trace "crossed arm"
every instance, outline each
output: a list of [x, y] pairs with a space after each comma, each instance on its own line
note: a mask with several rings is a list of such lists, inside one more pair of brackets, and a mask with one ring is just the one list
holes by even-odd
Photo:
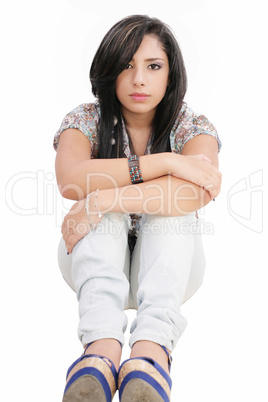
[[[221, 183], [221, 174], [218, 169], [218, 148], [217, 141], [211, 136], [201, 134], [188, 141], [185, 145], [181, 155], [170, 153], [164, 153], [140, 156], [140, 166], [144, 182], [136, 185], [131, 184], [127, 159], [90, 159], [91, 151], [90, 141], [77, 129], [68, 129], [61, 134], [56, 157], [56, 173], [59, 189], [63, 197], [77, 201], [65, 219], [61, 229], [69, 252], [77, 242], [81, 238], [90, 230], [84, 207], [86, 195], [98, 189], [98, 207], [102, 214], [110, 212], [129, 213], [152, 214], [167, 216], [179, 216], [187, 214], [203, 207], [219, 194]], [[94, 197], [90, 201], [91, 220], [97, 223], [99, 219], [94, 208]], [[76, 226], [81, 223], [85, 224], [85, 233], [76, 232]], [[70, 225], [70, 220], [75, 221], [77, 225]]]

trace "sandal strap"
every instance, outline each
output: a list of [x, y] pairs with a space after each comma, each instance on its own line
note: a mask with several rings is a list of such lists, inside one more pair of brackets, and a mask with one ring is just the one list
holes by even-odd
[[[101, 360], [100, 357], [102, 356], [94, 355], [86, 355], [80, 357], [70, 368], [68, 371], [70, 376], [70, 378], [67, 377], [67, 381], [64, 393], [64, 396], [74, 382], [78, 381], [81, 378], [85, 376], [92, 376], [99, 381], [100, 385], [105, 393], [106, 399], [107, 402], [111, 402], [116, 391], [117, 385], [117, 372], [112, 370], [115, 370], [114, 366], [110, 367], [107, 363], [103, 361], [101, 365], [95, 360]], [[93, 362], [89, 366], [81, 367], [72, 373], [70, 371], [71, 368], [74, 368], [77, 363], [81, 362], [82, 359], [91, 358], [95, 358]], [[105, 370], [103, 364], [111, 370], [112, 375]], [[112, 381], [112, 377], [114, 378], [114, 384]]]
[[[95, 357], [102, 359], [107, 365], [110, 369], [111, 370], [114, 377], [115, 383], [117, 383], [118, 374], [116, 369], [112, 361], [107, 357], [100, 355], [94, 354], [90, 354], [88, 355], [83, 355], [81, 359]], [[111, 364], [111, 366], [106, 363], [104, 359], [107, 359]]]
[[[94, 357], [102, 359], [107, 365], [110, 369], [112, 373], [116, 384], [117, 384], [118, 374], [116, 369], [112, 361], [108, 358], [107, 357], [95, 354], [90, 354], [86, 355], [84, 354], [78, 358], [69, 368], [67, 372], [66, 379], [68, 378], [69, 374], [71, 371], [81, 360]], [[111, 366], [110, 366], [106, 363], [104, 359], [107, 359], [111, 364]]]
[[170, 372], [171, 367], [172, 359], [173, 361], [171, 354], [170, 355], [166, 347], [161, 345], [160, 345], [162, 349], [163, 349], [166, 354], [168, 358], [168, 367]]
[[86, 345], [86, 347], [85, 347], [83, 355], [86, 355], [86, 352], [89, 347], [94, 343], [94, 341]]
[[[121, 399], [124, 389], [129, 382], [134, 379], [139, 379], [143, 380], [152, 386], [159, 394], [163, 398], [163, 402], [171, 401], [169, 396], [172, 385], [172, 381], [170, 377], [166, 371], [155, 361], [151, 358], [145, 357], [137, 357], [135, 358], [131, 358], [123, 362], [119, 370], [118, 374], [119, 380], [118, 384], [119, 394], [119, 401]], [[157, 375], [153, 374], [148, 367], [138, 364], [137, 366], [134, 362], [144, 362], [149, 365], [152, 365], [156, 371], [160, 376], [164, 382], [160, 381]]]

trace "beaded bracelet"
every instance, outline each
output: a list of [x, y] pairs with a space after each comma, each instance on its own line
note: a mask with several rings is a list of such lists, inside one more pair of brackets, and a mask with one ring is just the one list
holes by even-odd
[[86, 214], [90, 224], [93, 230], [94, 228], [95, 230], [96, 225], [92, 220], [90, 214], [89, 208], [89, 204], [91, 196], [92, 193], [89, 193], [86, 198], [85, 205]]
[[[89, 222], [94, 230], [97, 225], [97, 223], [94, 223], [92, 220], [90, 215], [89, 204], [92, 193], [89, 193], [86, 198], [85, 205], [86, 214], [88, 218]], [[100, 218], [103, 216], [100, 211], [98, 207], [97, 198], [99, 189], [97, 189], [94, 194], [95, 196], [95, 198], [94, 205], [98, 213], [98, 217]]]
[[99, 190], [98, 188], [95, 192], [95, 200], [94, 205], [98, 213], [98, 217], [102, 218], [101, 217], [103, 216], [100, 211], [98, 207], [97, 199]]
[[128, 158], [129, 170], [132, 183], [132, 184], [136, 184], [144, 182], [143, 181], [141, 174], [141, 172], [139, 162], [139, 157], [138, 155], [134, 155]]

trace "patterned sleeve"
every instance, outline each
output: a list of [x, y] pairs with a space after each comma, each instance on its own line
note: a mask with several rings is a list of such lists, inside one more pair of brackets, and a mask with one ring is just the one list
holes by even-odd
[[211, 122], [203, 115], [199, 115], [194, 112], [184, 103], [179, 116], [174, 125], [170, 136], [171, 150], [176, 153], [181, 153], [183, 148], [187, 141], [191, 139], [200, 134], [207, 134], [213, 136], [217, 140], [218, 144], [218, 152], [220, 152], [221, 146], [221, 142], [219, 138], [218, 134], [215, 128]]
[[91, 157], [93, 158], [97, 156], [98, 150], [97, 124], [99, 117], [99, 113], [96, 104], [82, 104], [72, 111], [65, 116], [58, 131], [56, 133], [54, 137], [53, 147], [56, 151], [57, 149], [61, 133], [65, 130], [70, 128], [74, 128], [78, 129], [87, 137], [91, 144]]

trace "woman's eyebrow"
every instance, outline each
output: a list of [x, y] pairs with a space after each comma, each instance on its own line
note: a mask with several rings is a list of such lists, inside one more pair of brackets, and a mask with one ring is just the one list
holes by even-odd
[[[143, 61], [148, 62], [153, 62], [158, 60], [165, 61], [163, 58], [159, 57], [155, 57], [153, 58], [148, 58]], [[136, 59], [132, 59], [131, 62], [134, 62], [135, 60]]]
[[151, 62], [159, 60], [164, 61], [164, 59], [160, 57], [156, 57], [154, 58], [149, 58], [144, 60], [147, 62]]

